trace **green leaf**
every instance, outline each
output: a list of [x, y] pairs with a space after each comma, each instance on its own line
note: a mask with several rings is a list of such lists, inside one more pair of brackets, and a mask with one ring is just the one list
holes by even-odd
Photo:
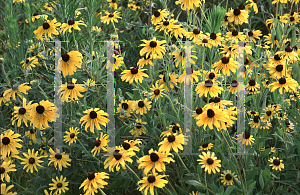
[[202, 184], [195, 180], [189, 180], [184, 183], [186, 183], [190, 185], [192, 185], [199, 189], [203, 190], [207, 190], [206, 189]]
[[250, 186], [249, 186], [247, 195], [254, 194], [252, 192], [255, 186], [256, 182], [255, 180]]
[[259, 178], [259, 183], [262, 189], [264, 188], [264, 181], [262, 175], [260, 173]]
[[272, 148], [267, 148], [269, 149], [264, 150], [258, 158], [259, 159], [261, 159], [267, 156], [269, 153], [271, 149]]
[[235, 186], [229, 186], [225, 192], [224, 195], [230, 195], [232, 191], [237, 187]]

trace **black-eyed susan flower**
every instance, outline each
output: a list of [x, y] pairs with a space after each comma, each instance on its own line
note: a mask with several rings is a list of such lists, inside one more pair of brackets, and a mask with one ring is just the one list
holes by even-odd
[[7, 174], [12, 171], [16, 171], [15, 166], [16, 165], [11, 163], [13, 162], [9, 160], [10, 161], [5, 161], [1, 163], [0, 167], [1, 181], [4, 182], [4, 178], [6, 182], [10, 182], [10, 176]]
[[203, 125], [205, 126], [202, 128], [206, 129], [207, 125], [212, 130], [214, 125], [217, 129], [222, 128], [223, 128], [221, 122], [225, 122], [230, 119], [229, 118], [228, 114], [221, 109], [209, 106], [204, 112], [197, 117], [198, 122], [197, 120], [196, 125], [201, 127]]
[[31, 56], [33, 57], [26, 58], [25, 62], [24, 60], [20, 61], [22, 62], [20, 63], [25, 70], [29, 69], [31, 70], [33, 68], [37, 66], [41, 66], [41, 64], [39, 62], [37, 57], [35, 56]]
[[283, 94], [284, 90], [286, 92], [290, 92], [295, 93], [293, 92], [297, 91], [297, 81], [293, 80], [295, 79], [290, 78], [286, 78], [282, 77], [283, 78], [278, 79], [278, 82], [274, 82], [269, 85], [269, 88], [271, 92], [273, 92], [277, 89], [279, 89], [279, 93], [282, 94]]
[[173, 158], [168, 156], [170, 155], [174, 156], [173, 155], [169, 153], [163, 153], [160, 151], [155, 151], [151, 148], [148, 152], [149, 154], [142, 157], [137, 161], [141, 164], [139, 164], [138, 169], [144, 169], [144, 172], [147, 176], [147, 174], [151, 169], [154, 173], [156, 169], [159, 172], [165, 171], [165, 166], [164, 162], [168, 163], [172, 162], [176, 162], [172, 159]]
[[83, 21], [76, 21], [73, 19], [71, 19], [66, 22], [68, 23], [63, 23], [61, 26], [61, 30], [63, 33], [64, 35], [67, 30], [70, 34], [72, 31], [72, 27], [75, 30], [79, 30], [80, 32], [81, 28], [80, 30], [79, 25], [87, 26], [86, 25]]
[[148, 64], [152, 66], [154, 65], [152, 61], [153, 59], [157, 59], [158, 57], [157, 55], [153, 56], [150, 54], [146, 54], [142, 57], [144, 58], [139, 59], [138, 63], [137, 64], [139, 68], [143, 68], [144, 66]]
[[178, 153], [178, 148], [179, 150], [183, 150], [182, 144], [183, 146], [184, 144], [184, 135], [182, 134], [176, 135], [178, 134], [173, 134], [169, 133], [165, 139], [158, 144], [159, 148], [159, 151], [166, 152], [168, 153], [169, 152], [172, 150]]
[[124, 66], [124, 58], [118, 55], [113, 54], [112, 59], [115, 61], [111, 62], [113, 61], [108, 61], [106, 68], [106, 69], [111, 68], [115, 67], [114, 68], [114, 70], [118, 70], [120, 67]]
[[146, 133], [146, 127], [142, 124], [147, 124], [146, 122], [142, 122], [142, 120], [140, 119], [136, 119], [136, 123], [133, 125], [135, 125], [134, 129], [130, 130], [130, 133], [133, 135], [138, 136], [144, 134], [142, 133]]
[[174, 36], [176, 39], [181, 38], [182, 38], [186, 35], [187, 31], [183, 28], [181, 24], [177, 25], [176, 25], [171, 29], [169, 33], [170, 33], [170, 36]]
[[167, 136], [170, 132], [170, 134], [175, 134], [179, 133], [182, 134], [182, 129], [181, 129], [179, 124], [178, 123], [176, 124], [169, 125], [169, 127], [167, 127], [168, 130], [161, 133], [161, 137]]
[[251, 92], [252, 89], [252, 92], [256, 92], [260, 89], [260, 85], [257, 83], [256, 82], [254, 79], [250, 79], [252, 80], [249, 80], [246, 86], [245, 85], [246, 90]]
[[149, 99], [145, 99], [143, 100], [141, 99], [135, 102], [135, 104], [134, 109], [136, 113], [141, 115], [145, 114], [150, 111], [151, 107], [151, 103], [153, 102], [149, 101], [147, 100]]
[[54, 120], [54, 116], [55, 112], [54, 108], [54, 104], [50, 102], [47, 100], [43, 100], [38, 103], [36, 103], [32, 104], [31, 115], [32, 117], [31, 122], [33, 126], [33, 128], [38, 128], [41, 130], [46, 129], [44, 128], [49, 128], [48, 121], [51, 122], [55, 121]]
[[284, 56], [287, 59], [292, 62], [294, 62], [298, 60], [298, 55], [293, 49], [291, 46], [286, 46], [288, 47], [285, 47], [284, 51], [280, 51], [276, 53], [279, 55], [280, 55]]
[[162, 58], [165, 53], [165, 48], [164, 44], [166, 43], [166, 40], [159, 41], [155, 39], [157, 38], [155, 36], [153, 39], [148, 41], [146, 40], [141, 40], [145, 43], [143, 43], [139, 45], [144, 47], [140, 50], [140, 56], [143, 56], [145, 54], [149, 55], [147, 54], [156, 55], [156, 54], [160, 57], [158, 58]]
[[217, 160], [217, 157], [216, 157], [214, 152], [210, 153], [209, 150], [207, 153], [203, 152], [202, 151], [202, 155], [199, 155], [200, 159], [196, 160], [199, 161], [199, 164], [202, 164], [201, 168], [205, 168], [205, 171], [209, 171], [208, 172], [210, 175], [212, 171], [215, 175], [216, 171], [219, 172], [220, 172], [220, 169], [217, 167], [221, 167], [221, 160]]
[[112, 13], [106, 12], [105, 11], [105, 16], [103, 16], [101, 17], [101, 21], [102, 23], [106, 23], [108, 25], [111, 21], [111, 23], [115, 22], [118, 23], [118, 20], [116, 19], [121, 19], [122, 17], [121, 18], [121, 13], [117, 11], [116, 11]]
[[173, 89], [174, 89], [174, 87], [173, 82], [176, 86], [177, 82], [177, 76], [173, 74], [170, 74], [166, 75], [159, 75], [160, 81], [159, 79], [159, 84], [165, 88], [163, 89], [167, 92], [169, 92], [169, 90], [167, 84], [167, 77], [168, 79], [170, 88]]
[[[134, 108], [134, 101], [128, 100], [122, 100], [118, 106], [117, 109], [117, 113], [120, 113], [122, 115], [126, 115], [124, 116], [130, 117], [130, 113], [132, 113], [132, 111]], [[126, 111], [125, 112], [125, 114], [122, 114], [122, 110]]]
[[9, 129], [10, 130], [5, 131], [3, 135], [2, 133], [0, 136], [0, 146], [1, 154], [4, 156], [10, 155], [10, 153], [18, 153], [18, 148], [22, 148], [22, 145], [19, 143], [17, 142], [22, 142], [22, 140], [18, 138], [21, 136], [21, 135]]
[[207, 103], [206, 107], [209, 106], [215, 107], [217, 108], [224, 109], [224, 107], [228, 105], [232, 105], [232, 101], [225, 100], [221, 100], [221, 98], [219, 97], [215, 97], [210, 99], [208, 105]]
[[66, 135], [64, 137], [64, 141], [70, 145], [73, 143], [76, 143], [77, 136], [79, 133], [79, 129], [77, 127], [73, 128], [75, 127], [70, 127], [68, 132], [65, 132]]
[[294, 124], [289, 121], [287, 121], [285, 122], [286, 128], [286, 132], [291, 132], [289, 131], [294, 129]]
[[211, 143], [204, 143], [200, 146], [199, 151], [204, 150], [208, 150], [212, 148], [213, 146], [213, 144]]
[[137, 152], [141, 150], [135, 145], [140, 145], [142, 143], [140, 139], [135, 139], [137, 140], [133, 140], [127, 141], [129, 140], [124, 140], [122, 144], [121, 145], [123, 149], [122, 148], [122, 152], [135, 151]]
[[225, 14], [228, 16], [227, 18], [229, 22], [233, 22], [236, 25], [242, 25], [244, 23], [248, 23], [248, 18], [249, 16], [247, 11], [239, 9], [240, 8], [234, 8], [236, 9], [232, 9], [229, 13]]
[[97, 173], [89, 172], [86, 179], [83, 181], [79, 188], [80, 190], [83, 186], [83, 190], [84, 190], [86, 194], [93, 194], [97, 193], [98, 186], [100, 188], [104, 188], [104, 184], [105, 185], [109, 184], [103, 179], [109, 179], [108, 173], [102, 172]]
[[[34, 12], [31, 19], [32, 19], [32, 22], [36, 22], [34, 21], [37, 20], [41, 18], [43, 18], [43, 20], [47, 20], [48, 19], [48, 15], [42, 14], [40, 15], [37, 11], [35, 12]], [[25, 22], [28, 23], [28, 21], [26, 18]]]
[[141, 82], [145, 79], [142, 77], [146, 77], [147, 79], [148, 75], [142, 71], [147, 70], [145, 69], [139, 69], [139, 67], [130, 67], [130, 70], [125, 70], [121, 73], [122, 75], [121, 77], [122, 81], [129, 82], [130, 85], [133, 81], [143, 83]]
[[176, 5], [180, 4], [181, 5], [181, 9], [184, 11], [189, 10], [194, 10], [194, 7], [197, 7], [195, 8], [202, 6], [202, 3], [205, 3], [205, 0], [199, 0], [201, 1], [195, 0], [179, 0], [175, 2]]
[[109, 8], [111, 8], [115, 10], [117, 10], [117, 1], [115, 0], [107, 0], [107, 1], [109, 4]]
[[131, 10], [136, 11], [138, 7], [135, 5], [130, 3], [129, 5], [128, 3], [128, 6]]
[[237, 178], [237, 175], [234, 175], [234, 171], [232, 174], [231, 170], [226, 170], [228, 171], [223, 171], [223, 174], [221, 174], [221, 183], [224, 185], [233, 185], [233, 177]]
[[[185, 68], [186, 58], [186, 52], [182, 51], [184, 49], [179, 49], [175, 48], [177, 49], [171, 54], [175, 57], [175, 63], [176, 67], [178, 67], [180, 63], [182, 66], [182, 68]], [[193, 55], [192, 53], [196, 52], [192, 50], [194, 47], [195, 46], [191, 46], [186, 49], [187, 51], [190, 50], [191, 52], [190, 58], [190, 62], [191, 64], [195, 64], [195, 63], [194, 59], [198, 59], [197, 56]]]
[[250, 30], [246, 35], [246, 36], [249, 41], [254, 41], [252, 42], [256, 43], [256, 39], [260, 39], [260, 36], [262, 36], [262, 32], [259, 30]]
[[272, 125], [269, 121], [265, 120], [261, 120], [260, 123], [260, 127], [258, 128], [263, 129], [270, 129], [270, 128]]
[[44, 6], [44, 8], [50, 11], [53, 11], [53, 6], [55, 9], [55, 4], [53, 3], [45, 3]]
[[82, 60], [83, 57], [81, 53], [77, 51], [71, 51], [66, 54], [62, 54], [61, 57], [61, 70], [62, 72], [64, 77], [69, 76], [67, 75], [71, 76], [76, 72], [77, 68], [81, 68]]
[[35, 34], [37, 39], [43, 41], [43, 35], [45, 35], [45, 39], [48, 40], [52, 39], [53, 38], [52, 34], [54, 35], [58, 35], [59, 33], [56, 28], [57, 28], [62, 24], [59, 22], [57, 22], [55, 18], [52, 21], [48, 20], [44, 21], [44, 23], [38, 29], [34, 31], [34, 35]]
[[238, 80], [237, 82], [237, 80], [233, 80], [230, 86], [226, 87], [229, 88], [229, 92], [233, 93], [233, 94], [237, 93]]
[[236, 61], [231, 58], [224, 56], [226, 57], [222, 57], [222, 59], [218, 62], [212, 65], [212, 68], [215, 68], [215, 71], [217, 71], [221, 70], [223, 74], [227, 74], [225, 75], [230, 76], [230, 70], [233, 73], [235, 73], [237, 68], [237, 61]]
[[8, 187], [5, 183], [1, 183], [1, 188], [0, 192], [2, 192], [0, 194], [3, 195], [17, 195], [17, 192], [7, 192], [15, 186], [13, 185], [9, 185]]
[[32, 88], [30, 86], [26, 86], [30, 83], [24, 83], [18, 86], [16, 85], [14, 85], [12, 89], [9, 89], [4, 92], [3, 96], [7, 97], [8, 98], [13, 98], [11, 99], [16, 100], [16, 95], [18, 95], [22, 100], [23, 98], [22, 92], [24, 94], [28, 94], [28, 92], [26, 92]]
[[56, 179], [51, 178], [53, 183], [48, 184], [52, 187], [49, 188], [49, 190], [53, 191], [55, 190], [54, 194], [61, 194], [62, 192], [64, 193], [70, 189], [67, 187], [69, 182], [66, 181], [66, 177], [64, 178], [62, 174], [60, 177], [60, 178], [56, 176]]
[[138, 187], [139, 191], [142, 191], [144, 188], [144, 193], [147, 194], [148, 194], [148, 189], [150, 193], [152, 195], [154, 195], [154, 187], [161, 188], [165, 187], [165, 186], [168, 182], [168, 181], [161, 178], [168, 176], [166, 175], [158, 175], [158, 173], [153, 172], [155, 173], [151, 174], [148, 175], [138, 182], [138, 184], [142, 184]]
[[227, 38], [229, 38], [225, 40], [232, 41], [236, 41], [236, 42], [240, 41], [244, 41], [246, 38], [246, 36], [242, 33], [235, 29], [234, 28], [231, 32], [227, 32], [226, 35]]
[[154, 11], [152, 16], [151, 18], [152, 24], [156, 25], [161, 21], [167, 17], [169, 13], [168, 10], [164, 9], [160, 9], [155, 11]]
[[93, 152], [93, 156], [94, 156], [100, 153], [101, 149], [104, 151], [107, 151], [107, 136], [105, 133], [104, 135], [102, 131], [99, 140], [97, 137], [94, 143], [94, 147], [91, 152], [92, 154]]
[[7, 105], [6, 106], [10, 104], [6, 103], [10, 100], [10, 97], [6, 94], [4, 97], [4, 92], [0, 93], [0, 105], [1, 107], [3, 101], [3, 104]]
[[273, 117], [275, 113], [275, 108], [274, 108], [270, 106], [269, 106], [263, 110], [266, 112], [262, 114], [262, 118], [265, 120], [270, 121]]
[[163, 91], [164, 91], [163, 87], [162, 85], [158, 85], [158, 80], [153, 86], [152, 84], [152, 88], [149, 89], [153, 91], [153, 92], [151, 97], [149, 97], [153, 99], [154, 97], [155, 103], [156, 101], [159, 97], [163, 97], [161, 93]]
[[128, 162], [132, 163], [133, 161], [130, 157], [135, 155], [135, 152], [131, 151], [123, 152], [121, 147], [117, 146], [116, 145], [114, 152], [111, 154], [103, 155], [108, 157], [104, 162], [104, 169], [110, 168], [109, 169], [110, 172], [114, 172], [114, 168], [116, 167], [116, 171], [119, 171], [120, 169], [120, 164], [123, 169], [126, 169], [125, 163]]
[[210, 43], [208, 38], [203, 38], [203, 39], [195, 43], [198, 45], [202, 45], [200, 46], [210, 48], [212, 47], [211, 43]]
[[17, 120], [17, 126], [20, 127], [23, 121], [27, 128], [28, 127], [27, 122], [31, 120], [30, 112], [31, 108], [31, 105], [32, 101], [30, 101], [27, 105], [25, 97], [24, 99], [23, 97], [23, 105], [20, 107], [14, 106], [14, 112], [11, 114], [13, 115], [12, 120], [12, 125], [14, 125]]
[[50, 147], [49, 152], [52, 154], [49, 156], [49, 160], [48, 167], [52, 162], [57, 170], [57, 165], [60, 171], [62, 171], [62, 167], [67, 168], [67, 166], [72, 166], [67, 162], [71, 162], [71, 158], [70, 160], [69, 155], [65, 154], [65, 152], [63, 152], [61, 153], [59, 149], [58, 150], [57, 148], [55, 153]]
[[62, 87], [62, 102], [78, 101], [79, 100], [78, 97], [83, 97], [85, 96], [80, 93], [87, 91], [88, 90], [81, 85], [76, 85], [76, 83], [77, 79], [73, 78], [72, 77], [72, 82], [63, 84]]
[[254, 128], [258, 128], [260, 125], [260, 120], [261, 120], [259, 116], [254, 116], [252, 120], [251, 118], [251, 121], [247, 124], [249, 124]]
[[24, 159], [23, 157], [21, 164], [25, 164], [24, 165], [23, 169], [26, 169], [26, 173], [27, 172], [30, 170], [31, 173], [33, 173], [33, 167], [38, 173], [37, 166], [42, 167], [40, 164], [41, 163], [44, 161], [40, 160], [43, 156], [38, 156], [38, 152], [37, 150], [34, 154], [34, 149], [30, 150], [29, 148], [28, 150], [28, 154], [24, 153], [22, 154], [26, 157]]
[[215, 83], [211, 80], [207, 80], [204, 82], [199, 83], [195, 89], [195, 90], [199, 96], [200, 97], [202, 97], [204, 95], [206, 98], [208, 94], [212, 97], [215, 97], [219, 95], [217, 94], [220, 94], [223, 89], [222, 87], [219, 87], [218, 83]]
[[85, 123], [85, 128], [86, 132], [89, 126], [92, 133], [94, 133], [95, 126], [97, 130], [101, 130], [99, 123], [100, 125], [106, 126], [107, 121], [108, 123], [108, 119], [106, 118], [108, 115], [108, 114], [98, 108], [92, 108], [85, 111], [83, 112], [87, 114], [86, 115], [82, 117], [81, 117], [80, 121], [81, 125], [81, 128]]
[[202, 39], [203, 35], [204, 37], [203, 32], [201, 32], [198, 28], [194, 28], [192, 32], [189, 32], [185, 33], [185, 36], [189, 39], [196, 41], [199, 41], [197, 40]]
[[192, 116], [196, 119], [199, 115], [203, 113], [204, 109], [200, 107], [198, 107], [198, 109], [197, 107], [195, 111], [194, 109]]
[[30, 130], [25, 132], [25, 136], [26, 136], [32, 140], [30, 142], [29, 140], [29, 145], [32, 145], [32, 141], [35, 145], [37, 143], [36, 130], [32, 129], [30, 129]]
[[163, 20], [160, 22], [156, 24], [156, 26], [155, 30], [164, 31], [166, 33], [168, 33], [170, 31], [176, 26], [175, 23], [179, 21], [178, 20], [170, 19], [171, 20], [166, 19], [168, 20]]
[[217, 47], [221, 44], [223, 39], [221, 35], [221, 33], [217, 33], [211, 32], [213, 33], [206, 33], [207, 37], [206, 37], [211, 45], [215, 47]]
[[268, 160], [271, 164], [269, 166], [273, 167], [271, 168], [277, 170], [275, 171], [280, 170], [281, 172], [281, 169], [284, 169], [284, 164], [281, 162], [284, 160], [281, 160], [277, 157], [273, 156], [273, 158], [271, 158]]
[[269, 154], [273, 153], [277, 152], [276, 151], [275, 147], [267, 146], [263, 148], [261, 148], [261, 151], [265, 151], [265, 150], [270, 148]]
[[268, 70], [271, 77], [277, 79], [279, 79], [285, 76], [286, 74], [286, 77], [290, 77], [291, 75], [290, 76], [292, 69], [290, 68], [288, 68], [286, 73], [286, 68], [285, 66], [287, 65], [283, 64], [270, 64], [267, 66], [267, 70]]
[[251, 135], [249, 131], [245, 131], [242, 133], [237, 135], [237, 141], [240, 143], [247, 145], [252, 145], [250, 144], [254, 143], [255, 138], [254, 140], [253, 135]]

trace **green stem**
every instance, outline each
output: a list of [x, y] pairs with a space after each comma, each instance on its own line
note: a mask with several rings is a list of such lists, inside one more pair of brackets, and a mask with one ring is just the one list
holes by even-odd
[[140, 180], [141, 180], [135, 172], [125, 163], [125, 165], [136, 177]]

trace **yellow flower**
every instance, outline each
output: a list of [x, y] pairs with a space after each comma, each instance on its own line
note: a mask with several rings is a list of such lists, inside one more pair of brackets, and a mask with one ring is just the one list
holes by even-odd
[[53, 36], [52, 38], [52, 33], [53, 35], [57, 35], [60, 33], [55, 29], [61, 25], [61, 23], [56, 21], [55, 17], [52, 21], [48, 20], [45, 21], [42, 26], [41, 26], [36, 30], [34, 31], [34, 35], [35, 33], [37, 39], [43, 41], [43, 35], [45, 35], [45, 39], [48, 40], [54, 38]]
[[72, 31], [71, 29], [73, 28], [75, 30], [79, 30], [80, 32], [81, 28], [80, 30], [79, 25], [88, 26], [82, 21], [74, 21], [73, 19], [69, 19], [67, 23], [63, 23], [61, 26], [61, 30], [63, 33], [64, 35], [67, 30], [68, 30], [69, 33], [73, 32]]

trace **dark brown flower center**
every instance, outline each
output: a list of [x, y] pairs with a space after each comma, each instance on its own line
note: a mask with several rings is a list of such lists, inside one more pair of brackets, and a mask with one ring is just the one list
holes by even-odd
[[113, 155], [116, 160], [120, 160], [122, 158], [122, 154], [118, 152], [120, 151], [119, 150], [115, 150], [115, 153], [114, 151]]
[[34, 12], [33, 16], [38, 16], [40, 14], [38, 12]]
[[62, 155], [59, 153], [57, 154], [55, 154], [55, 158], [59, 160], [62, 159]]
[[151, 175], [150, 176], [149, 175], [147, 179], [149, 183], [151, 183], [155, 182], [156, 179], [155, 176]]
[[141, 123], [136, 123], [139, 124], [135, 127], [138, 129], [142, 128]]
[[150, 47], [154, 48], [155, 47], [157, 46], [157, 42], [155, 41], [151, 41], [150, 43]]
[[163, 24], [164, 26], [168, 26], [169, 25], [169, 21], [164, 21]]
[[72, 25], [76, 23], [75, 22], [72, 18], [71, 20], [68, 20], [68, 25]]
[[203, 112], [202, 108], [196, 108], [196, 112], [197, 114], [201, 114]]
[[269, 117], [272, 113], [271, 111], [267, 111], [266, 113]]
[[67, 83], [67, 88], [70, 89], [74, 89], [75, 86], [74, 83]]
[[208, 143], [206, 143], [202, 144], [203, 149], [204, 148], [207, 148], [208, 147]]
[[279, 115], [279, 117], [283, 117], [283, 113], [281, 112]]
[[62, 187], [62, 183], [57, 183], [57, 188], [61, 188]]
[[107, 16], [112, 17], [114, 17], [114, 15], [115, 14], [111, 13]]
[[97, 147], [99, 147], [101, 143], [102, 142], [98, 139], [99, 140], [95, 140], [94, 145]]
[[245, 10], [245, 5], [244, 4], [240, 4], [239, 7], [240, 10]]
[[69, 60], [70, 56], [67, 54], [63, 54], [62, 57], [63, 61], [66, 62]]
[[2, 137], [2, 142], [4, 145], [8, 145], [10, 143], [10, 139], [8, 137], [4, 137], [3, 139]]
[[155, 162], [159, 160], [159, 156], [155, 153], [154, 152], [150, 154], [150, 158], [152, 162]]
[[277, 166], [280, 165], [281, 161], [280, 163], [280, 160], [276, 159], [274, 161], [273, 159], [273, 164]]
[[5, 172], [5, 168], [1, 167], [0, 168], [0, 174], [6, 173]]
[[213, 83], [214, 82], [210, 80], [206, 80], [205, 83], [205, 87], [212, 87]]
[[215, 78], [215, 74], [211, 72], [212, 73], [209, 73], [208, 77], [210, 78], [208, 79], [212, 79], [211, 80]]
[[175, 124], [172, 128], [172, 132], [175, 133], [177, 132], [175, 131], [179, 131], [179, 127], [176, 125]]
[[91, 119], [93, 119], [97, 118], [97, 113], [95, 111], [91, 111], [90, 114], [89, 114]]
[[292, 46], [287, 46], [285, 49], [286, 52], [292, 52], [294, 50], [290, 47]]
[[276, 61], [280, 61], [281, 59], [281, 58], [277, 53], [274, 57], [274, 58]]
[[231, 86], [233, 87], [237, 87], [238, 85], [238, 84], [237, 80], [233, 80]]
[[201, 41], [204, 43], [208, 43], [208, 39], [206, 38], [205, 38]]
[[238, 30], [233, 30], [232, 33], [233, 36], [237, 36], [239, 32]]
[[158, 11], [154, 11], [154, 15], [155, 17], [159, 17], [160, 16], [160, 12]]
[[252, 37], [253, 36], [253, 32], [251, 31], [249, 31], [248, 34], [248, 36]]
[[30, 128], [30, 133], [33, 134], [35, 134], [35, 130], [31, 129]]
[[169, 135], [167, 139], [168, 139], [168, 142], [174, 142], [175, 140], [175, 136], [173, 135]]
[[222, 64], [228, 64], [229, 62], [229, 57], [223, 57], [222, 60]]
[[250, 137], [250, 132], [249, 131], [245, 131], [244, 134], [244, 136], [242, 136], [246, 139], [249, 139]]
[[75, 137], [75, 133], [71, 133], [70, 136], [70, 138], [74, 138]]
[[214, 33], [211, 33], [210, 35], [210, 39], [215, 40], [217, 37], [218, 36]]
[[155, 95], [159, 95], [160, 94], [160, 90], [159, 89], [155, 89], [154, 92]]
[[30, 164], [34, 164], [35, 163], [35, 159], [34, 158], [30, 158], [29, 161]]
[[95, 178], [95, 174], [93, 172], [89, 172], [88, 174], [88, 178], [90, 181], [94, 179]]
[[215, 112], [211, 109], [208, 109], [207, 111], [207, 115], [209, 118], [213, 118], [215, 116]]
[[214, 163], [214, 160], [210, 158], [208, 158], [207, 161], [208, 164], [211, 165]]
[[286, 79], [284, 78], [280, 78], [279, 80], [279, 84], [285, 84], [286, 83]]
[[44, 150], [46, 149], [45, 145], [41, 145], [40, 147], [43, 151]]
[[255, 86], [256, 85], [256, 81], [254, 80], [250, 80], [249, 83], [250, 86]]
[[138, 72], [138, 68], [136, 67], [132, 68], [131, 69], [131, 74], [137, 74]]
[[285, 122], [286, 126], [289, 126], [291, 124], [289, 122]]
[[291, 22], [295, 21], [295, 17], [291, 16], [290, 19]]
[[146, 60], [150, 59], [151, 55], [149, 54], [147, 58], [147, 54], [145, 54], [144, 57], [145, 61]]
[[122, 103], [122, 108], [125, 110], [127, 110], [129, 106], [127, 103]]
[[253, 115], [257, 113], [255, 111], [251, 111], [251, 115], [252, 113]]
[[258, 116], [254, 116], [253, 120], [255, 123], [259, 123], [260, 117]]
[[198, 34], [200, 34], [200, 30], [199, 29], [195, 29], [194, 28], [193, 33], [197, 35]]
[[130, 144], [126, 142], [122, 142], [124, 143], [122, 145], [125, 150], [128, 150], [130, 148]]
[[229, 181], [232, 179], [232, 176], [228, 174], [226, 174], [225, 179]]
[[39, 104], [36, 108], [37, 113], [39, 114], [43, 114], [43, 113], [45, 110], [44, 106], [40, 105]]
[[239, 8], [235, 8], [233, 12], [235, 16], [239, 16], [241, 12]]
[[142, 108], [145, 106], [143, 101], [139, 101], [138, 104], [139, 107]]
[[18, 113], [22, 115], [26, 113], [26, 109], [22, 107], [22, 108], [19, 109]]
[[46, 23], [43, 23], [42, 27], [43, 25], [43, 29], [47, 30], [47, 29], [51, 28], [50, 27], [49, 23], [45, 22]]
[[277, 65], [276, 67], [276, 71], [281, 72], [283, 69], [283, 65]]

